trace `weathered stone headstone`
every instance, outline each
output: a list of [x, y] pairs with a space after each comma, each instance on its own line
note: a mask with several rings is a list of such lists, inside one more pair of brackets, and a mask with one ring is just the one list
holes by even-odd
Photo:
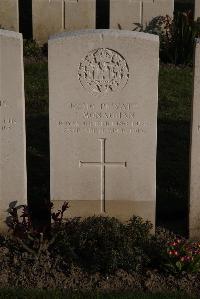
[[155, 222], [156, 184], [156, 140], [158, 89], [159, 40], [157, 36], [148, 34], [119, 30], [87, 30], [73, 33], [64, 33], [51, 38], [49, 44], [50, 128], [51, 194], [51, 199], [60, 206], [61, 202], [66, 200], [70, 202], [69, 216], [85, 216], [97, 214], [112, 215], [124, 220], [135, 214]]
[[37, 40], [38, 42], [43, 43], [47, 42], [50, 35], [64, 31], [70, 31], [91, 28], [89, 29], [95, 28], [96, 22], [96, 0], [33, 0], [32, 3], [33, 32], [33, 38]]
[[190, 200], [189, 223], [190, 238], [200, 238], [200, 38], [196, 44], [195, 64], [194, 81], [193, 104], [192, 126], [191, 137], [192, 138], [191, 145], [191, 159], [190, 168], [191, 166], [190, 173]]
[[142, 24], [142, 14], [143, 8], [142, 1], [138, 0], [110, 0], [110, 28], [118, 29], [122, 29], [133, 30], [133, 29], [138, 26], [135, 24]]
[[199, 17], [200, 19], [200, 0], [195, 0], [195, 10], [194, 15], [196, 21]]
[[0, 24], [1, 28], [15, 31], [19, 31], [19, 15], [18, 0], [0, 0]]
[[1, 124], [0, 137], [1, 140], [0, 145], [0, 229], [6, 228], [4, 222], [7, 215], [6, 211], [8, 208], [10, 202], [17, 201], [17, 205], [26, 203], [27, 194], [26, 190], [27, 186], [26, 179], [26, 155], [25, 132], [25, 111], [24, 88], [23, 55], [23, 40], [21, 34], [4, 30], [0, 30], [0, 126]]
[[174, 9], [174, 0], [110, 0], [110, 28], [116, 28], [127, 29], [132, 30], [136, 28], [140, 25], [144, 28], [156, 17], [160, 16], [164, 16], [168, 15], [172, 17]]
[[173, 17], [174, 7], [174, 0], [144, 0], [143, 3], [143, 23], [144, 29], [155, 17], [164, 16], [169, 15], [167, 16]]
[[53, 34], [60, 32], [64, 30], [64, 1], [62, 0], [33, 0], [32, 3], [32, 11], [33, 33], [33, 38], [37, 40], [38, 42], [43, 43], [48, 41], [48, 37]]
[[65, 30], [70, 31], [74, 30], [89, 29], [95, 29], [96, 23], [96, 0], [65, 0]]

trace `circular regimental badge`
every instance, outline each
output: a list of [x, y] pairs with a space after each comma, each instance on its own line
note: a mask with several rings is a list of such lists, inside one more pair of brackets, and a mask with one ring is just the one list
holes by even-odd
[[118, 91], [123, 88], [124, 88], [128, 81], [129, 77], [129, 69], [126, 60], [117, 52], [113, 50], [105, 48], [101, 48], [92, 51], [81, 61], [78, 72], [79, 79], [83, 87], [88, 90], [91, 94], [96, 95], [105, 95], [113, 92]]

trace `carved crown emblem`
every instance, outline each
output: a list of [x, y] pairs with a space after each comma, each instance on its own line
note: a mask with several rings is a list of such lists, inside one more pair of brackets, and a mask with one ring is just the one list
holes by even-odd
[[104, 48], [99, 48], [101, 49], [94, 50], [87, 55], [81, 62], [79, 67], [78, 74], [81, 85], [94, 95], [105, 95], [113, 92], [118, 91], [123, 88], [124, 88], [128, 81], [129, 77], [129, 69], [126, 60], [117, 52], [113, 50]]

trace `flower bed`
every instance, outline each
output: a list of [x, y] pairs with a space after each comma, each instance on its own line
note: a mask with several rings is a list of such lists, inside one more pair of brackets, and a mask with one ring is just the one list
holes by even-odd
[[152, 225], [148, 222], [134, 216], [125, 224], [114, 218], [97, 216], [84, 219], [76, 218], [64, 221], [63, 216], [68, 207], [66, 202], [59, 211], [51, 213], [53, 224], [35, 229], [32, 223], [28, 208], [24, 206], [21, 216], [17, 207], [10, 207], [10, 217], [8, 223], [13, 235], [0, 238], [0, 287], [30, 288], [64, 289], [72, 291], [89, 291], [112, 292], [136, 291], [156, 293], [161, 292], [175, 292], [179, 291], [195, 295], [200, 295], [200, 244], [196, 242], [191, 242], [187, 240], [161, 228], [157, 228], [155, 235], [151, 234]]

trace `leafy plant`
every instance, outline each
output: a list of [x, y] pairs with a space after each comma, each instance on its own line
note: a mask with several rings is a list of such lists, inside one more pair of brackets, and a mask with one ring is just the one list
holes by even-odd
[[159, 35], [160, 39], [160, 57], [162, 61], [166, 63], [181, 64], [191, 64], [192, 62], [195, 39], [197, 37], [200, 35], [200, 26], [199, 22], [194, 21], [192, 11], [186, 12], [175, 12], [173, 18], [168, 16], [162, 17], [162, 16], [154, 18], [144, 30], [140, 25], [136, 30], [137, 30]]
[[187, 274], [192, 273], [196, 273], [200, 272], [200, 242], [193, 242], [185, 239], [163, 228], [157, 228], [155, 234], [156, 235], [152, 235], [151, 240], [146, 248], [146, 252], [150, 259], [150, 265], [154, 269], [158, 269], [159, 271], [166, 272], [173, 275], [187, 273]]
[[[56, 236], [56, 231], [62, 224], [65, 211], [69, 208], [68, 203], [64, 202], [60, 210], [56, 212], [52, 211], [53, 207], [53, 203], [50, 204], [49, 208], [51, 212], [51, 218], [53, 221], [52, 225], [47, 224], [41, 228], [34, 228], [31, 218], [31, 215], [29, 209], [26, 205], [16, 206], [16, 202], [10, 204], [8, 211], [10, 215], [7, 219], [7, 224], [14, 237], [21, 245], [26, 251], [32, 254], [37, 261], [40, 258], [41, 254], [47, 252], [48, 248], [55, 242]], [[20, 211], [22, 211], [20, 216]]]
[[72, 220], [68, 220], [62, 231], [62, 234], [58, 236], [54, 248], [56, 254], [61, 255], [64, 259], [85, 269], [92, 272], [112, 273], [118, 269], [123, 269], [129, 271], [140, 271], [148, 264], [149, 260], [145, 252], [144, 245], [150, 240], [150, 231], [152, 227], [149, 222], [144, 222], [140, 217], [132, 217], [128, 223], [124, 224], [115, 218], [97, 216], [99, 217], [89, 217], [85, 219], [76, 218]]
[[186, 240], [182, 238], [178, 238], [173, 241], [174, 242], [169, 242], [167, 245], [167, 249], [165, 253], [165, 257], [166, 261], [165, 266], [168, 271], [174, 274], [178, 274], [182, 272], [193, 273], [195, 273], [200, 272], [200, 242], [193, 242]]
[[150, 267], [154, 269], [159, 269], [161, 272], [163, 269], [163, 258], [165, 254], [167, 245], [169, 242], [173, 242], [174, 239], [178, 237], [173, 233], [166, 229], [159, 227], [157, 227], [155, 231], [155, 234], [151, 235], [151, 238], [149, 243], [145, 245], [146, 252], [149, 257], [150, 261]]
[[161, 59], [165, 62], [171, 62], [175, 64], [187, 64], [192, 62], [195, 39], [199, 35], [200, 31], [199, 24], [193, 20], [192, 11], [185, 12], [187, 13], [181, 12], [176, 12], [172, 21], [169, 17], [166, 18], [164, 26], [165, 34], [161, 36], [161, 53], [160, 51]]

